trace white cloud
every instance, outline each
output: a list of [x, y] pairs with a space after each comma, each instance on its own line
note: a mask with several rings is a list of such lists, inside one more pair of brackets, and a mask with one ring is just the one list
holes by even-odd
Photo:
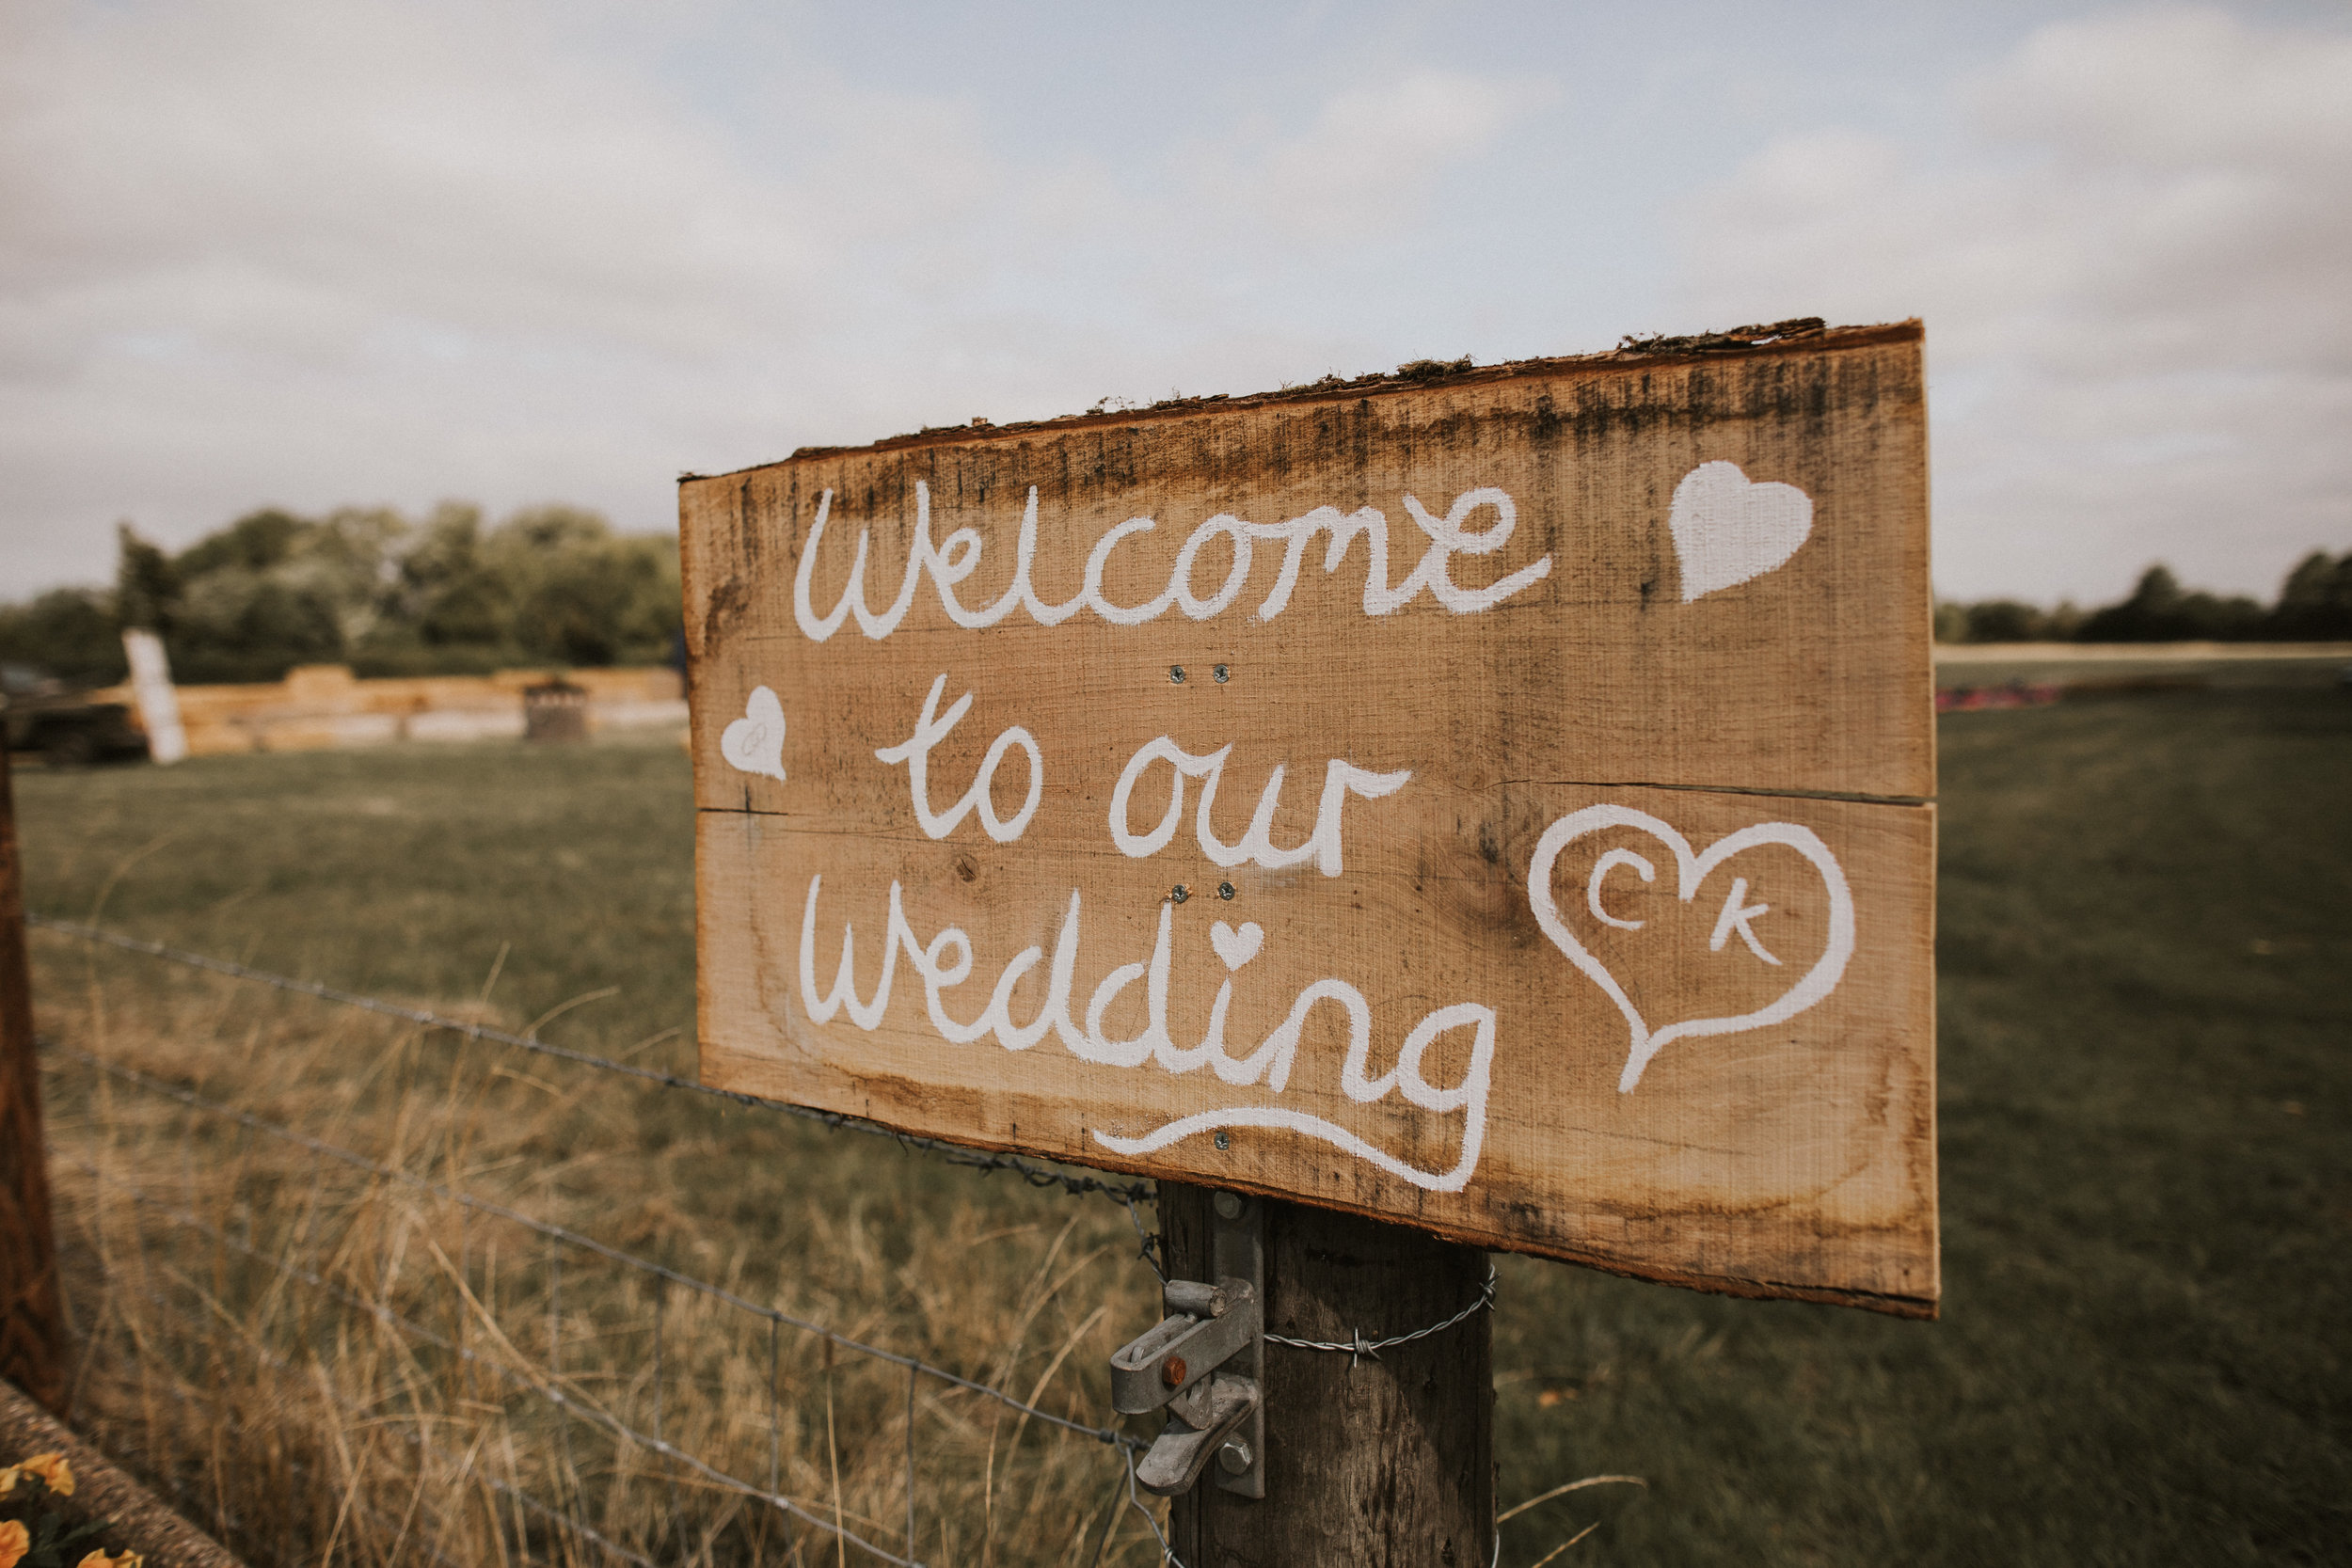
[[2266, 594], [2304, 549], [2352, 546], [2352, 40], [2257, 24], [2211, 10], [2133, 11], [2042, 28], [1994, 72], [1962, 88], [1963, 146], [1940, 164], [1859, 132], [1780, 138], [1687, 213], [1688, 291], [1695, 315], [1724, 322], [1817, 312], [1849, 320], [1926, 317], [1935, 420], [1937, 578], [1946, 594], [2114, 596], [2147, 561], [2168, 559], [2191, 581]]
[[643, 57], [553, 2], [157, 0], [105, 6], [31, 0], [0, 12], [0, 595], [107, 573], [115, 516], [182, 541], [249, 507], [476, 498], [497, 508], [555, 497], [604, 507], [638, 529], [667, 520], [673, 473], [771, 459], [804, 442], [868, 439], [918, 422], [1064, 412], [1111, 391], [1142, 398], [1346, 363], [1346, 341], [1284, 323], [1277, 296], [1317, 277], [1333, 246], [1416, 220], [1444, 170], [1487, 148], [1527, 89], [1435, 71], [1338, 84], [1288, 135], [1269, 122], [1137, 171], [1079, 150], [1025, 167], [992, 150], [972, 102], [862, 87], [762, 35], [772, 100], [726, 124], [704, 114]]
[[1408, 226], [1421, 215], [1439, 178], [1452, 166], [1485, 150], [1531, 95], [1528, 87], [1458, 73], [1422, 71], [1397, 82], [1344, 87], [1325, 100], [1309, 127], [1288, 138], [1247, 137], [1233, 147], [1205, 151], [1191, 177], [1200, 208], [1225, 207], [1257, 233], [1311, 245], [1353, 242]]
[[571, 55], [515, 9], [401, 6], [284, 7], [253, 0], [51, 17], [10, 52], [5, 200], [11, 216], [0, 279], [13, 300], [60, 291], [126, 290], [97, 301], [106, 320], [138, 327], [136, 299], [174, 325], [195, 310], [215, 336], [326, 290], [346, 303], [345, 347], [356, 351], [364, 325], [387, 313], [421, 315], [475, 333], [564, 331], [592, 319], [599, 334], [653, 348], [701, 347], [714, 330], [714, 297], [774, 320], [795, 274], [807, 272], [806, 217], [742, 170], [714, 136], [671, 112], [626, 77]]
[[[594, 60], [566, 53], [524, 8], [378, 5], [300, 7], [229, 1], [88, 11], [54, 5], [11, 12], [0, 102], [0, 466], [8, 469], [8, 576], [20, 584], [105, 571], [104, 527], [119, 512], [180, 538], [265, 499], [308, 505], [470, 491], [508, 503], [579, 487], [608, 502], [627, 493], [616, 459], [658, 462], [645, 393], [673, 390], [681, 368], [740, 335], [776, 344], [793, 340], [821, 259], [791, 195], [752, 176], [715, 135]], [[639, 377], [635, 395], [598, 409], [580, 392]], [[569, 447], [569, 472], [548, 461], [550, 447]]]

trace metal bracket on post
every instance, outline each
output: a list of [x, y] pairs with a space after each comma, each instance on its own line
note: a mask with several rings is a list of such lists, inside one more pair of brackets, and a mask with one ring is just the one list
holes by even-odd
[[1136, 1481], [1147, 1490], [1166, 1497], [1188, 1491], [1214, 1459], [1218, 1486], [1253, 1499], [1264, 1497], [1263, 1381], [1263, 1204], [1244, 1195], [1219, 1191], [1214, 1196], [1211, 1259], [1215, 1283], [1171, 1279], [1164, 1285], [1164, 1321], [1114, 1354], [1110, 1363], [1114, 1408], [1128, 1415], [1167, 1408], [1168, 1422], [1136, 1467]]
[[1249, 1380], [1259, 1393], [1236, 1432], [1226, 1439], [1217, 1455], [1216, 1483], [1222, 1490], [1259, 1500], [1265, 1497], [1263, 1387], [1265, 1276], [1263, 1200], [1222, 1190], [1214, 1195], [1212, 1204], [1212, 1270], [1220, 1276], [1246, 1279], [1256, 1297], [1256, 1330], [1231, 1363], [1233, 1372]]

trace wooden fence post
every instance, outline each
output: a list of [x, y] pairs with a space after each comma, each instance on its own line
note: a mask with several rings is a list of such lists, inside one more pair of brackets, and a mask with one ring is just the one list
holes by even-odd
[[[1175, 1501], [1171, 1544], [1188, 1568], [1488, 1568], [1495, 1534], [1490, 1313], [1479, 1310], [1438, 1335], [1363, 1356], [1267, 1344], [1265, 1351], [1266, 1497], [1252, 1500], [1217, 1488], [1212, 1472]], [[1398, 1226], [1289, 1202], [1265, 1200], [1266, 1324], [1269, 1333], [1328, 1342], [1397, 1336], [1447, 1320], [1478, 1296], [1487, 1276], [1485, 1253]], [[1207, 1277], [1212, 1193], [1207, 1188], [1161, 1182], [1160, 1217], [1171, 1277]]]
[[67, 1344], [56, 1269], [31, 1003], [21, 863], [7, 750], [0, 745], [0, 1374], [61, 1418], [68, 1409]]

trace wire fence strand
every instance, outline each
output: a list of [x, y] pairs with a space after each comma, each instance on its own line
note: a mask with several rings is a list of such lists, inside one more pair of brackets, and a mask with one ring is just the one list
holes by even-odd
[[87, 1162], [79, 1167], [101, 1183], [120, 1188], [137, 1203], [158, 1210], [167, 1219], [339, 1300], [341, 1304], [507, 1381], [649, 1451], [689, 1465], [713, 1483], [765, 1503], [820, 1528], [898, 1568], [925, 1568], [919, 1561], [889, 1552], [783, 1495], [748, 1483], [655, 1436], [640, 1432], [594, 1404], [526, 1371], [506, 1365], [387, 1307], [366, 1300], [310, 1270], [265, 1256], [190, 1211], [176, 1208]]
[[264, 985], [274, 989], [562, 1060], [663, 1088], [802, 1118], [827, 1126], [890, 1139], [906, 1148], [938, 1157], [949, 1164], [988, 1172], [1009, 1170], [1039, 1189], [1057, 1187], [1072, 1196], [1100, 1194], [1131, 1206], [1156, 1197], [1151, 1181], [1119, 1181], [1055, 1168], [1020, 1156], [971, 1148], [898, 1130], [865, 1118], [806, 1107], [705, 1085], [689, 1078], [601, 1056], [520, 1034], [361, 993], [332, 987], [29, 911], [27, 925], [194, 969]]
[[1377, 1360], [1381, 1351], [1413, 1343], [1451, 1329], [1480, 1311], [1489, 1309], [1494, 1302], [1498, 1278], [1495, 1265], [1489, 1259], [1486, 1277], [1477, 1296], [1460, 1310], [1441, 1322], [1400, 1335], [1366, 1340], [1360, 1328], [1354, 1330], [1350, 1341], [1330, 1341], [1305, 1339], [1267, 1332], [1262, 1337], [1269, 1342], [1302, 1350], [1350, 1354], [1351, 1364], [1366, 1355]]
[[[895, 1365], [995, 1401], [1027, 1417], [1107, 1444], [1131, 1443], [1135, 1440], [1112, 1429], [1091, 1426], [1032, 1405], [1019, 1397], [909, 1355], [857, 1339], [818, 1323], [744, 1297], [725, 1288], [606, 1243], [582, 1233], [376, 1161], [119, 1064], [110, 1063], [85, 1050], [44, 1040], [43, 1045], [128, 1085], [238, 1123], [240, 1127], [285, 1141], [317, 1154], [596, 1254], [656, 1280], [682, 1286], [744, 1312], [821, 1338], [839, 1349]], [[647, 1439], [658, 1451], [665, 1446]]]

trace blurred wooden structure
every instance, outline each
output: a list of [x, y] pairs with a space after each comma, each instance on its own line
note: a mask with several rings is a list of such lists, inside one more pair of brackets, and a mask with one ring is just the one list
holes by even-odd
[[558, 677], [524, 688], [523, 697], [525, 721], [524, 739], [537, 743], [583, 742], [588, 736], [588, 693], [584, 688]]
[[[669, 667], [574, 670], [556, 677], [544, 669], [510, 670], [485, 676], [358, 678], [346, 665], [297, 666], [280, 682], [177, 687], [179, 707], [190, 755], [336, 749], [407, 740], [467, 740], [522, 737], [526, 731], [526, 690], [558, 678], [583, 692], [585, 734], [625, 727], [685, 726], [688, 716], [681, 677]], [[127, 686], [115, 700], [129, 701]]]

